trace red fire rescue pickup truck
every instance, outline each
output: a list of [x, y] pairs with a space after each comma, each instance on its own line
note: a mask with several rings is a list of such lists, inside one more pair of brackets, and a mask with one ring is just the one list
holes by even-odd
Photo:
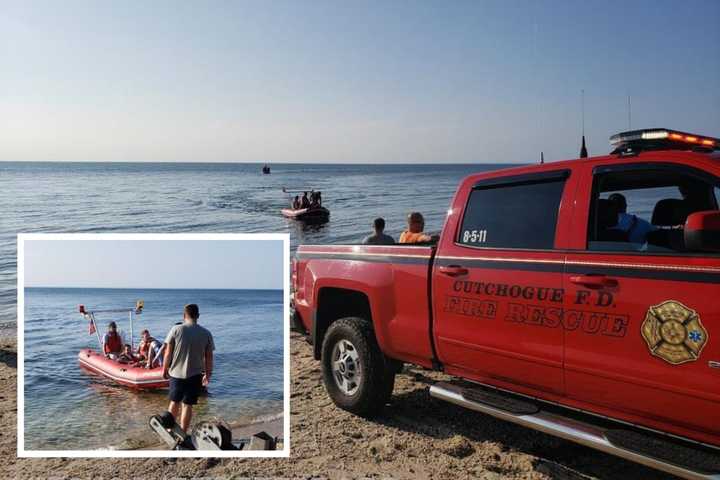
[[306, 333], [323, 368], [324, 384], [335, 405], [368, 418], [378, 413], [392, 393], [394, 377], [404, 362], [444, 371], [458, 380], [430, 386], [430, 396], [689, 478], [720, 478], [720, 140], [666, 129], [650, 129], [621, 133], [610, 138], [615, 150], [610, 155], [492, 171], [465, 177], [456, 192], [437, 244], [382, 246], [351, 245], [301, 246], [293, 262], [293, 329]]

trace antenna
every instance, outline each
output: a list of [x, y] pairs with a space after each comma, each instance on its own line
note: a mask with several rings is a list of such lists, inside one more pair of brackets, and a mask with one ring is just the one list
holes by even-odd
[[628, 119], [628, 130], [632, 130], [631, 123], [631, 98], [629, 94], [627, 98]]
[[581, 92], [581, 118], [582, 132], [582, 136], [586, 135], [585, 134], [585, 110], [584, 93], [584, 89], [582, 89]]
[[540, 164], [544, 164], [544, 152], [541, 151], [541, 155]]
[[584, 89], [581, 89], [581, 115], [582, 135], [582, 139], [580, 153], [579, 158], [587, 158], [588, 154], [586, 146], [585, 135], [585, 123], [584, 119], [585, 115], [584, 100]]

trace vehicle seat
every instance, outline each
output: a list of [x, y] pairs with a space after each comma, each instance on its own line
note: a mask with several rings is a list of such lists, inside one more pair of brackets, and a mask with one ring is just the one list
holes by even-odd
[[684, 232], [682, 228], [678, 229], [672, 229], [667, 227], [680, 226], [684, 225], [688, 215], [688, 211], [687, 204], [682, 199], [662, 199], [654, 206], [651, 223], [659, 228], [648, 235], [648, 242], [652, 244], [672, 249], [678, 251], [682, 251], [685, 249], [684, 242]]
[[597, 240], [608, 242], [628, 242], [629, 238], [628, 233], [618, 229], [612, 228], [617, 225], [619, 211], [616, 205], [608, 199], [599, 199], [597, 211]]
[[669, 226], [684, 225], [686, 219], [688, 215], [688, 209], [684, 200], [678, 199], [664, 199], [659, 201], [658, 201], [653, 210], [651, 222], [653, 225], [660, 226]]

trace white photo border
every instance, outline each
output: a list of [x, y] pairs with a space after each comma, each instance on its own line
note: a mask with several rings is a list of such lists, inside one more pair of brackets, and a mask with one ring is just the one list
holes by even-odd
[[[290, 452], [290, 348], [289, 312], [290, 240], [288, 233], [164, 233], [160, 234], [146, 233], [139, 234], [125, 233], [84, 233], [80, 234], [66, 233], [40, 233], [36, 234], [17, 234], [17, 354], [18, 358], [17, 375], [17, 456], [24, 458], [54, 458], [59, 457], [82, 458], [264, 458], [268, 457], [287, 458]], [[92, 241], [114, 240], [135, 241], [184, 241], [193, 240], [208, 241], [279, 240], [283, 241], [283, 278], [284, 358], [283, 425], [284, 433], [282, 450], [269, 451], [247, 450], [191, 451], [159, 450], [26, 450], [24, 444], [24, 290], [25, 280], [24, 264], [25, 242], [33, 240]]]

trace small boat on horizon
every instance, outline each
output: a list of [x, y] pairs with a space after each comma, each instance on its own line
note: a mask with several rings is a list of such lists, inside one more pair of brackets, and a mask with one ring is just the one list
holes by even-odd
[[265, 164], [262, 169], [262, 173], [265, 174], [270, 174], [271, 172], [270, 167], [266, 164]]

